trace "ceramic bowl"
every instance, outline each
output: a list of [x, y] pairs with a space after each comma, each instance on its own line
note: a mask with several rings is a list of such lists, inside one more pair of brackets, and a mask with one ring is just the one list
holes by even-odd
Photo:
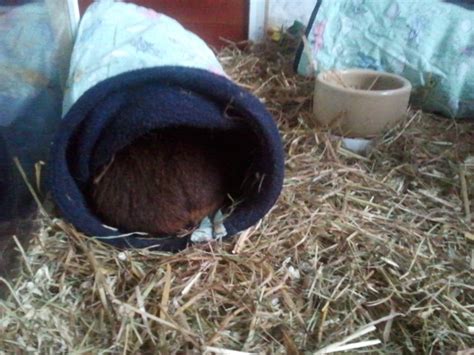
[[406, 116], [412, 86], [409, 81], [400, 76], [388, 73], [362, 69], [348, 69], [337, 71], [329, 71], [320, 73], [316, 79], [313, 111], [317, 122], [329, 127], [336, 133], [344, 137], [367, 138], [376, 136], [394, 125], [401, 119]]

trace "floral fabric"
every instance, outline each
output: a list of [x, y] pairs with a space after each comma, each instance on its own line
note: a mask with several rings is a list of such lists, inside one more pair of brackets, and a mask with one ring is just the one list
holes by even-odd
[[104, 0], [91, 4], [81, 20], [70, 64], [70, 73], [66, 89], [63, 107], [64, 115], [75, 101], [88, 89], [108, 78], [131, 70], [170, 65], [204, 69], [222, 75], [226, 75], [211, 49], [199, 37], [183, 28], [178, 22], [167, 16], [146, 8], [140, 7], [133, 4], [116, 2], [109, 0]]
[[[474, 5], [460, 6], [451, 2], [436, 0], [319, 0], [308, 28], [308, 40], [311, 45], [312, 59], [317, 66], [317, 71], [355, 67], [391, 72], [406, 77], [413, 85], [412, 101], [426, 110], [441, 113], [449, 117], [461, 117], [474, 119]], [[300, 74], [307, 75], [314, 74], [307, 55], [303, 53], [297, 60], [297, 69]]]

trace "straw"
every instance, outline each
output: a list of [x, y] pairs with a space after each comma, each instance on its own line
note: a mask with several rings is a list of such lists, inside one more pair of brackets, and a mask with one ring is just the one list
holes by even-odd
[[291, 73], [291, 62], [295, 43], [284, 37], [280, 43], [272, 42], [240, 49], [232, 44], [218, 55], [231, 77], [241, 85], [258, 94], [278, 123], [286, 151], [286, 175], [283, 192], [277, 203], [260, 223], [230, 240], [196, 246], [174, 255], [146, 250], [116, 250], [92, 238], [87, 238], [59, 219], [38, 216], [41, 227], [20, 260], [22, 271], [16, 279], [6, 281], [11, 293], [0, 304], [0, 349], [6, 353], [25, 352], [52, 353], [186, 353], [230, 354], [362, 352], [385, 354], [412, 353], [457, 353], [474, 347], [474, 282], [472, 271], [472, 238], [474, 227], [466, 212], [473, 210], [474, 192], [474, 124], [469, 122], [457, 122], [414, 110], [407, 119], [378, 140], [369, 156], [363, 158], [347, 152], [331, 139], [331, 133], [313, 123], [311, 105], [314, 81]]

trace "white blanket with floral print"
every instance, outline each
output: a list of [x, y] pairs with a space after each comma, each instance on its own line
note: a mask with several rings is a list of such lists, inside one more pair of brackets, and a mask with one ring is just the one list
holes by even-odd
[[297, 58], [298, 73], [305, 75], [312, 75], [311, 62], [317, 63], [317, 71], [355, 67], [367, 68], [400, 74], [410, 80], [414, 89], [412, 97], [414, 103], [429, 111], [440, 112], [449, 117], [460, 117], [474, 119], [474, 4], [470, 2], [434, 0], [318, 0], [307, 32], [312, 61], [304, 54]]
[[223, 69], [212, 51], [201, 38], [188, 31], [175, 20], [167, 16], [146, 8], [127, 3], [117, 2], [110, 0], [102, 0], [94, 3], [89, 7], [81, 20], [73, 50], [63, 106], [63, 116], [85, 91], [102, 81], [113, 76], [132, 70], [168, 65], [198, 68], [208, 70], [217, 74], [225, 75]]

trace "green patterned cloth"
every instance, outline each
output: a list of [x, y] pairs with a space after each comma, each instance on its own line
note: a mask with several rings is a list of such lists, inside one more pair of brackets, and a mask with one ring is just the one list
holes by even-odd
[[[399, 74], [411, 81], [413, 88], [412, 103], [428, 111], [437, 112], [449, 117], [467, 118], [474, 119], [474, 5], [465, 4], [461, 6], [441, 0], [318, 0], [307, 30], [307, 35], [312, 59], [316, 66], [316, 72], [332, 69], [353, 68], [367, 68]], [[300, 50], [296, 59], [297, 72], [304, 75], [314, 75], [309, 56]]]

